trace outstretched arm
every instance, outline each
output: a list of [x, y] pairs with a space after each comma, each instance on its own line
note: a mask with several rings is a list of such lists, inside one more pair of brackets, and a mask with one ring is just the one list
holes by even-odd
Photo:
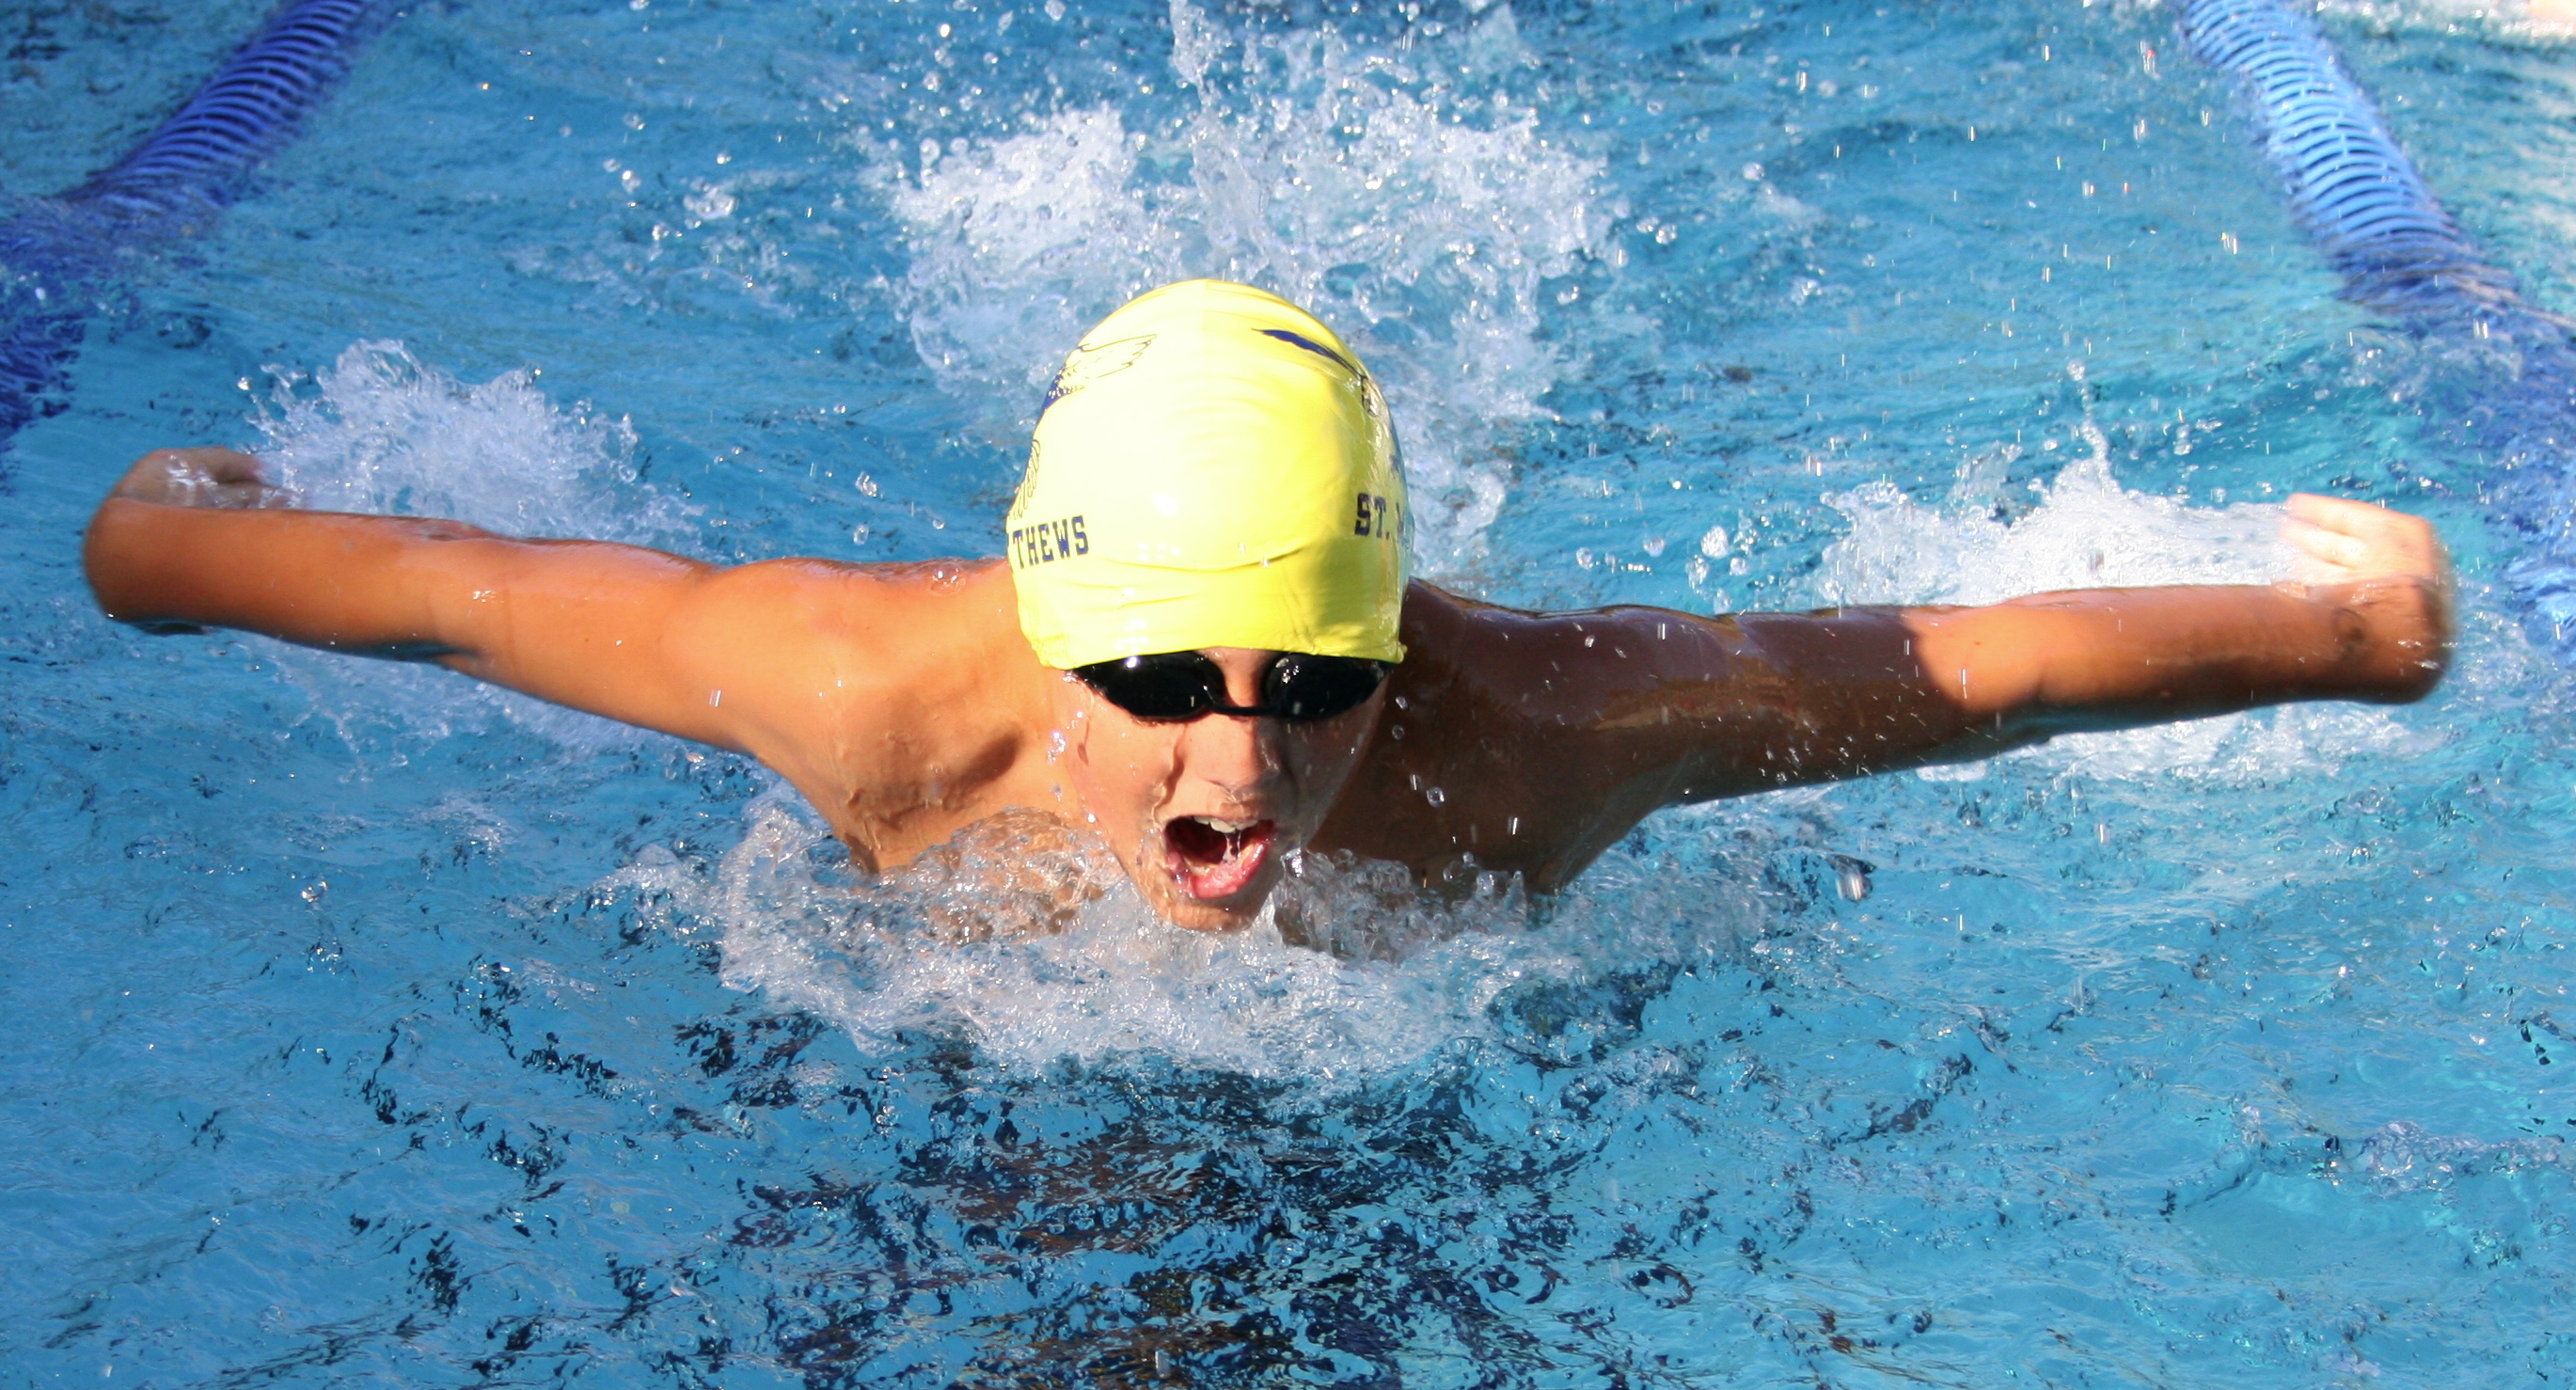
[[86, 537], [84, 559], [95, 596], [108, 616], [161, 632], [228, 626], [347, 653], [431, 662], [572, 707], [722, 746], [742, 747], [739, 723], [713, 701], [709, 673], [735, 656], [701, 619], [731, 572], [649, 549], [608, 543], [511, 539], [455, 522], [297, 510], [290, 495], [267, 483], [253, 457], [223, 449], [161, 450], [137, 462], [98, 510]]
[[2115, 729], [2316, 698], [2395, 702], [2418, 699], [2436, 685], [2450, 656], [2449, 566], [2437, 539], [2422, 520], [2365, 504], [2301, 495], [2283, 529], [2313, 570], [2306, 585], [2182, 587], [2049, 593], [1976, 608], [1869, 608], [1702, 619], [1647, 607], [1542, 616], [1474, 605], [1425, 589], [1408, 601], [1406, 639], [1416, 655], [1400, 667], [1381, 745], [1318, 843], [1404, 860], [1434, 875], [1470, 854], [1482, 866], [1524, 872], [1538, 888], [1560, 886], [1646, 814], [1665, 805], [1985, 756], [2070, 731]]

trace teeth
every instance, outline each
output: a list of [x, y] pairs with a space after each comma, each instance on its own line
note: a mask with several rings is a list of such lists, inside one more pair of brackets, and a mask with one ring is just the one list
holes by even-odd
[[1203, 816], [1198, 819], [1220, 833], [1231, 835], [1247, 831], [1257, 825], [1259, 821], [1235, 821]]

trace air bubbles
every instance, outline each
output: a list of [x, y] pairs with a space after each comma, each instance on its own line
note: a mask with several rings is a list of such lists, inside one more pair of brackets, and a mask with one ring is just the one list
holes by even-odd
[[691, 214], [702, 221], [717, 221], [731, 216], [737, 208], [737, 199], [723, 187], [702, 185], [698, 191], [684, 198], [684, 205]]

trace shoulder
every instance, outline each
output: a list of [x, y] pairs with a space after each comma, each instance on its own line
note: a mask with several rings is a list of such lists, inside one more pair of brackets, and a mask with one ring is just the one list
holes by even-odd
[[714, 578], [693, 622], [706, 636], [698, 643], [729, 665], [723, 703], [742, 746], [788, 777], [854, 846], [863, 846], [872, 863], [896, 862], [1010, 800], [1042, 739], [1049, 677], [1020, 632], [1010, 574], [995, 561], [941, 561], [910, 565], [858, 565], [810, 560], [783, 560], [744, 566]]
[[702, 667], [711, 689], [723, 678], [741, 692], [742, 716], [766, 728], [770, 739], [810, 745], [825, 730], [871, 729], [907, 744], [1019, 724], [1042, 673], [1018, 628], [1015, 596], [1008, 571], [997, 561], [948, 560], [901, 565], [861, 565], [813, 559], [786, 559], [749, 564], [709, 575], [675, 619], [673, 636]]
[[1408, 587], [1400, 632], [1408, 653], [1395, 674], [1394, 690], [1412, 704], [1437, 702], [1473, 708], [1481, 720], [1556, 712], [1565, 691], [1589, 669], [1587, 639], [1608, 631], [1616, 617], [1607, 612], [1539, 613], [1472, 600], [1418, 581]]
[[1017, 640], [1016, 602], [1007, 569], [993, 560], [943, 560], [904, 564], [856, 564], [805, 557], [758, 562], [713, 572], [701, 584], [684, 619], [690, 623], [775, 642], [928, 651], [978, 645], [1004, 647]]

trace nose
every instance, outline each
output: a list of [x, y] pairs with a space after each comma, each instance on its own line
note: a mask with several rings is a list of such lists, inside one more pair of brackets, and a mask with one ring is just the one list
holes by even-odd
[[[1278, 745], [1277, 719], [1217, 715], [1201, 718], [1189, 724], [1178, 748], [1183, 775], [1211, 785], [1228, 797], [1241, 803], [1259, 800], [1272, 790], [1282, 766]], [[1242, 694], [1234, 691], [1232, 698], [1242, 700]]]

